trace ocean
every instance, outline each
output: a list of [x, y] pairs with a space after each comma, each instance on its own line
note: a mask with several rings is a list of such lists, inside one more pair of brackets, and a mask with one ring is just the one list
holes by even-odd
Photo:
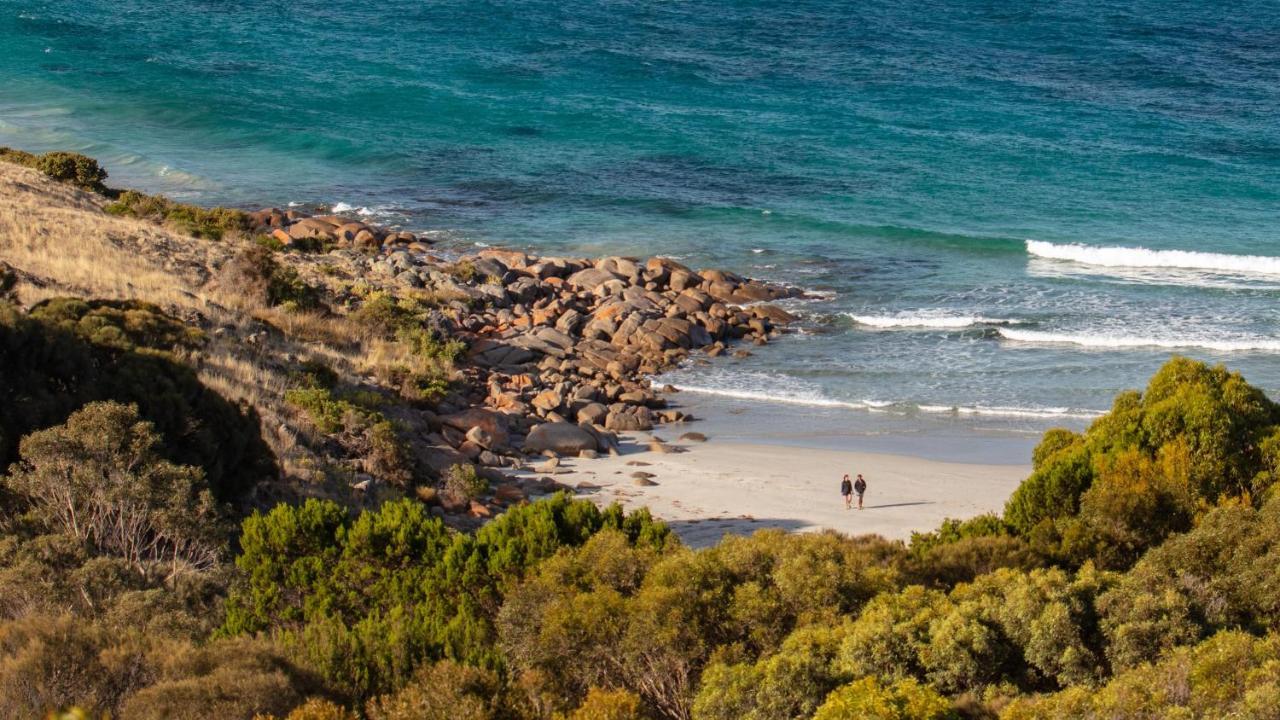
[[1276, 396], [1280, 386], [1280, 2], [1118, 2], [667, 1], [471, 2], [0, 0], [0, 143], [31, 150], [72, 149], [100, 158], [113, 182], [205, 204], [333, 206], [468, 246], [515, 245], [546, 253], [664, 255], [806, 288], [814, 297], [793, 304], [804, 330], [742, 359], [693, 364], [662, 378], [723, 409], [770, 407], [793, 422], [819, 422], [867, 436], [925, 431], [1030, 437], [1053, 424], [1081, 428], [1123, 389], [1139, 387], [1173, 353], [1226, 364]]

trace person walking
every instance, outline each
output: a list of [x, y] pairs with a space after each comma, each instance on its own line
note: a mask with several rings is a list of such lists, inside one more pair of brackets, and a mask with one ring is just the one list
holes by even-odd
[[840, 492], [843, 497], [846, 511], [851, 508], [853, 490], [853, 486], [850, 480], [850, 476], [846, 473], [843, 477], [840, 488]]
[[863, 504], [864, 494], [867, 487], [867, 483], [861, 474], [857, 474], [857, 479], [853, 486], [853, 490], [857, 493], [858, 507], [859, 510], [863, 509]]

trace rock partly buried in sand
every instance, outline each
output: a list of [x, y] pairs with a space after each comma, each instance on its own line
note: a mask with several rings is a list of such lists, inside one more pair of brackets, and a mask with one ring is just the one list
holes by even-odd
[[596, 437], [579, 426], [566, 422], [551, 422], [535, 426], [529, 433], [524, 444], [525, 452], [541, 452], [550, 450], [564, 456], [578, 456], [584, 450], [597, 450], [597, 442]]
[[704, 434], [699, 432], [690, 432], [682, 434], [678, 440], [692, 442], [706, 442], [708, 437]]

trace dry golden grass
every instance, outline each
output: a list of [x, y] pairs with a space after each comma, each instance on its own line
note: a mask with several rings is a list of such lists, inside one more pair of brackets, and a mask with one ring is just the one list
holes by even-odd
[[[356, 332], [339, 319], [289, 314], [279, 310], [250, 306], [230, 288], [220, 289], [215, 281], [219, 267], [239, 249], [235, 242], [202, 240], [178, 234], [148, 222], [113, 216], [102, 212], [103, 198], [51, 180], [32, 170], [0, 161], [0, 259], [17, 269], [21, 280], [16, 288], [19, 301], [28, 306], [47, 298], [68, 296], [136, 300], [153, 303], [182, 318], [202, 317], [206, 330], [213, 328], [209, 345], [189, 360], [205, 385], [227, 398], [254, 407], [260, 416], [264, 439], [280, 459], [287, 476], [313, 480], [318, 460], [299, 444], [292, 411], [281, 400], [289, 382], [282, 358], [315, 356], [342, 360], [349, 368], [360, 345], [350, 343]], [[263, 321], [279, 330], [279, 334], [260, 332]]]
[[[260, 417], [263, 438], [276, 455], [294, 493], [330, 495], [350, 492], [335, 470], [341, 468], [319, 446], [308, 448], [306, 425], [282, 399], [292, 380], [289, 370], [305, 360], [321, 360], [355, 385], [392, 377], [398, 369], [451, 373], [453, 369], [414, 355], [406, 345], [377, 338], [378, 330], [339, 314], [289, 311], [276, 307], [265, 307], [231, 287], [219, 286], [220, 269], [250, 241], [244, 239], [206, 240], [186, 236], [147, 221], [105, 214], [103, 198], [54, 181], [33, 170], [0, 161], [0, 259], [18, 270], [17, 299], [27, 307], [46, 298], [71, 296], [84, 298], [137, 300], [154, 303], [180, 319], [200, 325], [210, 339], [207, 345], [187, 358], [205, 385], [227, 398], [253, 407]], [[282, 255], [278, 257], [321, 285], [334, 274], [327, 265], [342, 260]], [[425, 300], [442, 303], [452, 298], [431, 296]], [[259, 489], [269, 495], [285, 486]]]
[[33, 170], [5, 163], [0, 166], [0, 257], [35, 280], [19, 286], [19, 297], [26, 305], [61, 294], [149, 301], [170, 309], [217, 314], [221, 303], [202, 290], [218, 265], [229, 255], [229, 249], [179, 236], [146, 222], [109, 216], [101, 211], [102, 200], [91, 194], [51, 180]]

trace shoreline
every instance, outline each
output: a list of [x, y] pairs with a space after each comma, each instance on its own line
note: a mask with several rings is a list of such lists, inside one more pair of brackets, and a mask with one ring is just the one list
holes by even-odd
[[[849, 535], [877, 534], [895, 540], [908, 540], [913, 532], [934, 531], [945, 518], [966, 519], [986, 512], [1001, 512], [1008, 497], [1030, 471], [1030, 465], [944, 462], [897, 454], [719, 441], [713, 436], [704, 442], [681, 440], [666, 444], [667, 452], [647, 450], [654, 436], [667, 437], [672, 427], [659, 433], [623, 435], [620, 456], [591, 460], [563, 459], [553, 468], [533, 468], [530, 478], [546, 472], [579, 495], [603, 505], [616, 501], [628, 510], [647, 506], [655, 518], [663, 520], [692, 548], [711, 546], [727, 534], [743, 535], [771, 527], [797, 533], [831, 529]], [[869, 485], [862, 510], [845, 510], [837, 490], [842, 474], [864, 474]]]
[[[3, 175], [27, 225], [65, 227], [73, 220], [83, 236], [101, 239], [94, 258], [64, 257], [55, 265], [46, 246], [14, 246], [12, 255], [28, 302], [51, 296], [64, 284], [74, 295], [152, 300], [206, 324], [213, 340], [205, 355], [220, 364], [204, 375], [217, 388], [254, 405], [275, 431], [264, 438], [283, 463], [281, 476], [264, 481], [262, 497], [322, 496], [369, 508], [388, 497], [414, 492], [454, 527], [471, 527], [507, 507], [556, 488], [582, 489], [601, 499], [648, 506], [693, 543], [762, 527], [823, 528], [904, 538], [944, 519], [998, 510], [1024, 475], [1033, 439], [1021, 436], [991, 464], [992, 455], [919, 457], [919, 436], [893, 447], [849, 441], [859, 434], [838, 434], [838, 448], [799, 447], [782, 433], [824, 434], [810, 409], [753, 406], [745, 419], [723, 404], [724, 413], [663, 383], [661, 374], [683, 362], [732, 363], [789, 335], [798, 318], [775, 304], [804, 292], [722, 270], [690, 268], [668, 258], [538, 256], [518, 250], [491, 248], [445, 260], [422, 236], [343, 217], [269, 208], [256, 211], [190, 209], [134, 193], [88, 194], [13, 169]], [[320, 300], [316, 314], [225, 294], [224, 274], [254, 242], [254, 233], [292, 251], [270, 255]], [[309, 364], [320, 363], [332, 374], [321, 394], [328, 403], [367, 403], [370, 390], [379, 398], [364, 415], [398, 428], [388, 459], [368, 456], [374, 444], [360, 426], [328, 428], [282, 393]], [[843, 472], [866, 472], [873, 488], [886, 481], [885, 507], [868, 507], [870, 523], [849, 525], [833, 490]], [[181, 238], [165, 228], [170, 208], [228, 227], [231, 242], [201, 236]], [[141, 290], [133, 281], [162, 264], [191, 270], [179, 276], [165, 275]], [[691, 430], [713, 437], [710, 444], [669, 445], [655, 436], [674, 437]], [[448, 483], [459, 472], [486, 480], [485, 490], [463, 492]], [[625, 485], [642, 464], [654, 466], [652, 484]], [[109, 238], [135, 234], [134, 252], [126, 252]], [[440, 387], [439, 396], [424, 404], [419, 387]], [[253, 339], [241, 344], [226, 327], [243, 328]], [[405, 332], [427, 357], [410, 358]], [[457, 353], [458, 365], [439, 359], [445, 351]], [[884, 425], [890, 416], [866, 417], [870, 425]], [[465, 349], [446, 347], [445, 340], [466, 340]], [[265, 351], [279, 366], [262, 364]]]

